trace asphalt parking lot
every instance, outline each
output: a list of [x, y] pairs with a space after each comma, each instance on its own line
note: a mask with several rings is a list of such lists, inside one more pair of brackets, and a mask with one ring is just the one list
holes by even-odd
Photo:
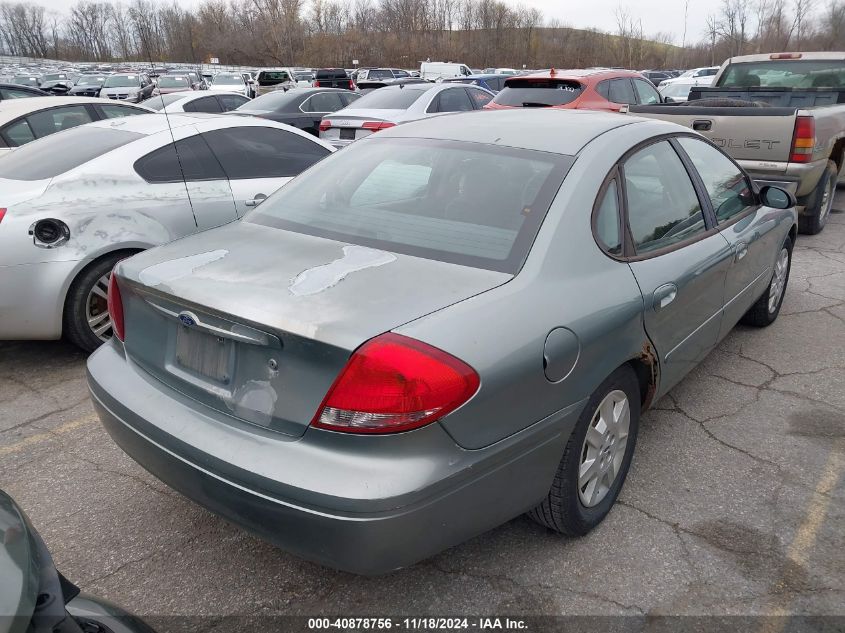
[[[84, 590], [114, 600], [142, 616], [189, 615], [219, 616], [278, 614], [415, 614], [696, 614], [845, 614], [845, 212], [835, 211], [820, 236], [799, 236], [787, 295], [779, 321], [766, 330], [738, 327], [706, 361], [644, 417], [633, 465], [619, 503], [600, 527], [585, 538], [566, 541], [522, 517], [411, 568], [382, 577], [360, 578], [307, 563], [260, 541], [166, 488], [122, 453], [99, 425], [88, 398], [84, 375], [84, 355], [67, 344], [52, 342], [0, 343], [0, 486], [16, 499], [44, 537], [60, 570]], [[845, 210], [845, 192], [840, 192], [835, 207]]]

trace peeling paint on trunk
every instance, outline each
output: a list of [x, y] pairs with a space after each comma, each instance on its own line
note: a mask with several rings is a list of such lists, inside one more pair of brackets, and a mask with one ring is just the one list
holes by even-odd
[[223, 258], [228, 254], [228, 250], [220, 249], [158, 263], [139, 272], [139, 278], [145, 285], [155, 286], [189, 276], [196, 269]]
[[387, 252], [355, 245], [348, 245], [343, 247], [344, 256], [330, 263], [307, 269], [297, 275], [293, 280], [289, 288], [290, 292], [297, 296], [303, 296], [314, 295], [334, 286], [351, 273], [388, 264], [396, 260], [396, 256]]

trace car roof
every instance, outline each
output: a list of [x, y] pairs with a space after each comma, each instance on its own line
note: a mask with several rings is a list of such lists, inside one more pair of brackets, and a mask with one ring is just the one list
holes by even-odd
[[515, 108], [443, 115], [410, 122], [379, 132], [376, 138], [399, 137], [425, 138], [487, 144], [541, 151], [566, 155], [575, 155], [595, 137], [622, 126], [646, 122], [650, 120], [613, 113], [584, 110], [538, 109]]
[[[114, 100], [86, 97], [72, 96], [68, 97], [46, 96], [34, 96], [25, 98], [7, 99], [0, 101], [0, 120], [6, 121], [30, 113], [65, 105], [106, 104], [116, 105]], [[129, 104], [116, 104], [120, 106]]]
[[595, 78], [618, 77], [643, 77], [637, 71], [603, 68], [595, 68], [593, 69], [552, 69], [545, 71], [524, 75], [508, 76], [508, 80], [520, 80], [541, 78], [546, 79], [576, 79]]
[[148, 136], [172, 129], [197, 123], [198, 119], [219, 118], [220, 114], [192, 113], [168, 113], [166, 116], [158, 111], [150, 114], [101, 120], [87, 124], [92, 127], [117, 127], [122, 130]]

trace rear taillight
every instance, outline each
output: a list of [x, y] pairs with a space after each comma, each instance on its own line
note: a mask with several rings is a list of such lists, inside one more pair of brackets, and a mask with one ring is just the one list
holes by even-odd
[[397, 124], [390, 122], [363, 122], [362, 128], [375, 132], [393, 127]]
[[111, 321], [114, 334], [120, 341], [125, 341], [124, 315], [121, 295], [117, 281], [117, 276], [113, 270], [109, 282], [107, 302], [109, 315]]
[[1, 223], [6, 214], [7, 210], [6, 208], [0, 208], [0, 221]]
[[815, 135], [815, 123], [813, 117], [809, 116], [798, 116], [796, 120], [791, 150], [790, 161], [800, 163], [807, 163], [811, 161], [814, 147], [816, 142]]
[[315, 79], [312, 83], [312, 87], [316, 87], [314, 88], [320, 87], [319, 84], [320, 83], [316, 80]]
[[353, 91], [355, 90], [355, 86], [353, 80], [350, 79], [349, 82], [349, 90]]
[[323, 120], [320, 122], [319, 129], [320, 132], [324, 132], [328, 130], [332, 127], [332, 122], [329, 120]]
[[388, 333], [368, 341], [354, 353], [328, 392], [312, 422], [313, 426], [330, 430], [357, 433], [392, 433], [414, 429], [436, 421], [467, 402], [476, 393], [480, 382], [477, 373], [466, 363], [437, 348], [404, 336]]

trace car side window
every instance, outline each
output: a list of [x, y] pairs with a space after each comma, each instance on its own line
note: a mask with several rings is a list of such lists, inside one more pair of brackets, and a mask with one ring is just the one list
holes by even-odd
[[303, 112], [326, 113], [332, 113], [344, 107], [339, 94], [340, 93], [328, 92], [318, 93], [313, 95], [304, 102], [301, 107]]
[[435, 102], [433, 112], [445, 112], [470, 111], [474, 109], [472, 104], [465, 90], [459, 87], [444, 90], [439, 93]]
[[647, 105], [650, 104], [660, 103], [660, 98], [659, 94], [649, 82], [643, 80], [635, 79], [633, 81], [639, 99], [639, 103]]
[[236, 109], [248, 101], [250, 100], [242, 95], [226, 94], [221, 94], [216, 96], [221, 105], [221, 107], [224, 112], [228, 112]]
[[27, 119], [32, 130], [38, 138], [93, 121], [87, 108], [82, 105], [53, 108], [29, 115]]
[[472, 87], [468, 87], [467, 90], [471, 98], [476, 109], [480, 109], [492, 100], [493, 96], [483, 90]]
[[112, 104], [106, 104], [102, 105], [98, 105], [103, 115], [103, 118], [109, 119], [135, 115], [148, 114], [145, 110], [128, 106]]
[[723, 223], [755, 206], [755, 198], [750, 184], [744, 173], [729, 159], [722, 154], [719, 150], [700, 140], [688, 137], [676, 139], [692, 161], [704, 184], [713, 207], [718, 223]]
[[356, 93], [339, 93], [344, 106], [348, 105], [354, 102], [362, 96]]
[[620, 79], [614, 79], [609, 82], [608, 100], [614, 103], [627, 104], [636, 104], [636, 98], [632, 87], [631, 82], [627, 77]]
[[10, 147], [16, 147], [31, 142], [36, 138], [26, 119], [21, 119], [3, 128], [2, 135]]
[[214, 95], [210, 95], [192, 101], [184, 105], [183, 110], [187, 112], [194, 112], [217, 113], [222, 112], [221, 106]]
[[0, 98], [5, 99], [28, 98], [33, 97], [38, 95], [35, 93], [26, 91], [13, 88], [0, 88]]
[[706, 228], [703, 212], [692, 182], [680, 158], [668, 141], [661, 141], [643, 148], [627, 159], [623, 166], [628, 223], [637, 253], [642, 254], [671, 246], [705, 232]]
[[618, 196], [618, 185], [614, 178], [609, 183], [597, 208], [595, 216], [595, 233], [601, 246], [609, 253], [619, 255], [622, 251], [622, 241], [620, 231]]
[[181, 182], [183, 178], [188, 181], [222, 180], [226, 178], [222, 168], [200, 134], [169, 144], [150, 153], [136, 161], [134, 167], [137, 173], [148, 182], [159, 183]]
[[232, 128], [214, 130], [203, 135], [219, 160], [229, 179], [277, 178], [295, 176], [328, 155], [330, 151], [317, 143], [294, 133], [273, 128], [253, 126], [240, 126]]

